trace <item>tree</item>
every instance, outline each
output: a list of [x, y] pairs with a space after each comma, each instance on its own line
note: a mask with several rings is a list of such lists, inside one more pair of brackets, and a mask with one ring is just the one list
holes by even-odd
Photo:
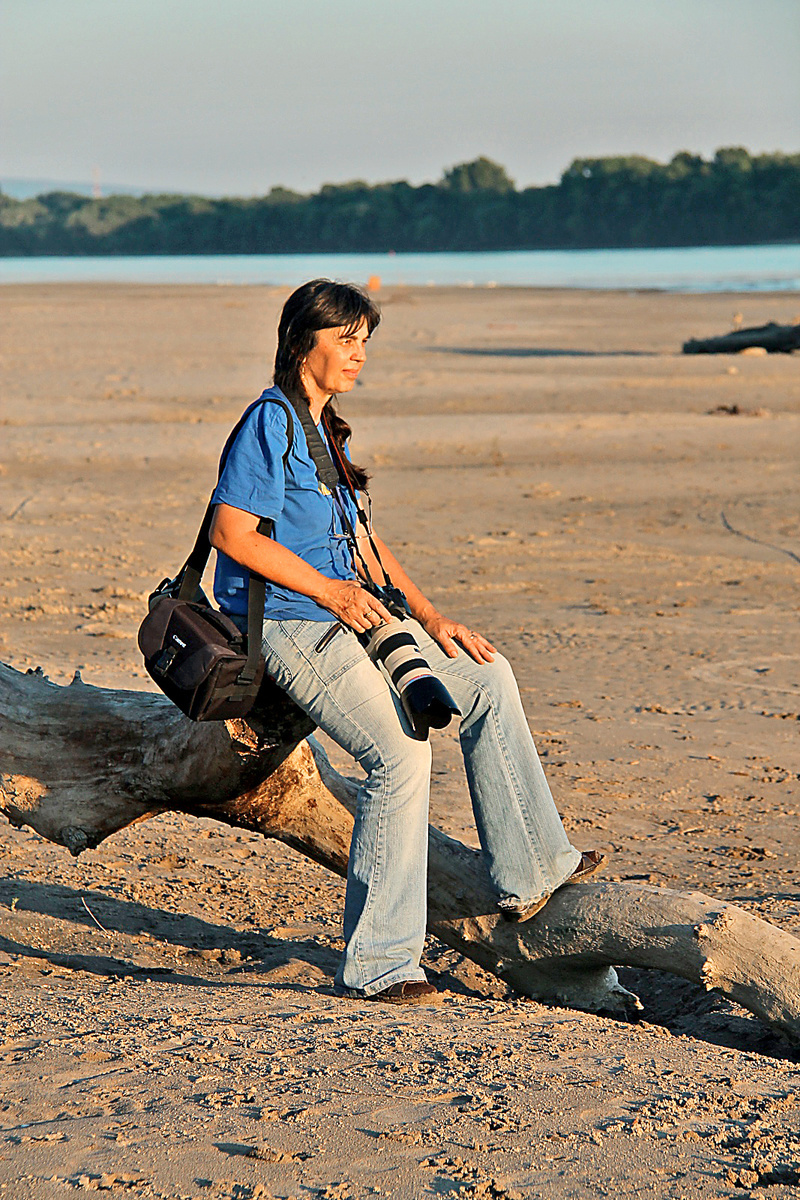
[[457, 165], [445, 172], [440, 186], [450, 191], [460, 193], [468, 193], [484, 191], [503, 193], [513, 192], [515, 188], [514, 182], [507, 174], [504, 167], [481, 155], [477, 160]]
[[438, 184], [415, 187], [403, 181], [371, 185], [361, 180], [324, 185], [317, 194], [305, 195], [275, 186], [265, 197], [212, 199], [177, 195], [114, 196], [98, 199], [56, 192], [23, 202], [0, 196], [0, 255], [79, 254], [173, 254], [419, 251], [701, 245], [800, 239], [800, 155], [771, 154], [752, 157], [741, 147], [721, 148], [710, 162], [682, 150], [666, 166], [640, 155], [575, 159], [555, 186], [517, 190], [503, 167], [484, 156], [448, 169]]

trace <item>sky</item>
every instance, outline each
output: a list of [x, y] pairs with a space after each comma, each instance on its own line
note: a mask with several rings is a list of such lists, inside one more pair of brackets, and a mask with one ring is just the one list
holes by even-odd
[[800, 0], [451, 0], [2, 0], [0, 19], [0, 178], [92, 179], [150, 189], [236, 195], [261, 195], [277, 184], [311, 192], [325, 182], [407, 180], [434, 183], [449, 166], [485, 155], [503, 164], [519, 186], [554, 182], [574, 158], [637, 153], [665, 161], [681, 149], [710, 156], [720, 146], [743, 145], [752, 151], [800, 152]]

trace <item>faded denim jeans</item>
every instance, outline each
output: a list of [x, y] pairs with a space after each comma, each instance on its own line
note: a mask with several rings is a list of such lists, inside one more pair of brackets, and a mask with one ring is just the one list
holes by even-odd
[[[414, 739], [397, 696], [351, 630], [338, 632], [321, 653], [313, 649], [329, 627], [324, 621], [264, 621], [264, 649], [267, 671], [316, 724], [363, 767], [367, 775], [360, 788], [349, 862], [344, 919], [345, 949], [336, 981], [339, 986], [368, 996], [399, 982], [425, 980], [420, 964], [426, 927], [428, 816], [431, 757], [429, 742]], [[524, 713], [511, 667], [500, 654], [492, 664], [478, 664], [463, 651], [451, 660], [415, 620], [407, 625], [432, 669], [441, 677], [462, 713], [459, 732], [474, 815], [487, 869], [500, 908], [517, 909], [554, 891], [577, 867], [581, 856], [569, 842], [554, 803]]]

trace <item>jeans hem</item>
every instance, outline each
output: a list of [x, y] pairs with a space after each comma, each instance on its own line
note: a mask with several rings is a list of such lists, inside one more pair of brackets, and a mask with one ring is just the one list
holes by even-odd
[[581, 861], [581, 852], [571, 846], [571, 848], [578, 859], [563, 877], [550, 891], [543, 892], [539, 896], [527, 898], [523, 900], [515, 896], [499, 896], [497, 903], [498, 909], [502, 912], [516, 912], [551, 896], [568, 881]]
[[347, 986], [337, 980], [334, 986], [338, 994], [352, 998], [368, 998], [398, 983], [409, 982], [427, 982], [426, 975], [421, 969], [413, 970], [403, 968], [385, 975], [379, 980], [360, 988]]

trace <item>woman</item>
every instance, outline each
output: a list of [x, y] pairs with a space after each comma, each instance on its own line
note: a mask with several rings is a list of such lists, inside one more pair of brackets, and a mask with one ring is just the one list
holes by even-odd
[[[396, 694], [358, 639], [392, 617], [380, 597], [364, 586], [366, 572], [382, 583], [381, 562], [393, 584], [404, 593], [413, 619], [403, 623], [461, 711], [460, 738], [478, 832], [500, 911], [510, 919], [527, 919], [540, 909], [558, 886], [596, 871], [603, 858], [595, 852], [582, 855], [568, 842], [536, 753], [510, 666], [484, 636], [441, 614], [412, 581], [385, 543], [358, 523], [354, 495], [364, 492], [369, 477], [345, 453], [350, 428], [334, 408], [333, 397], [351, 391], [365, 362], [367, 341], [381, 318], [370, 297], [351, 285], [316, 279], [300, 287], [286, 302], [280, 319], [274, 383], [253, 406], [230, 451], [213, 498], [216, 506], [210, 542], [219, 551], [214, 592], [221, 608], [240, 621], [246, 612], [249, 569], [267, 578], [263, 645], [267, 671], [324, 732], [354, 757], [367, 773], [360, 789], [349, 862], [344, 921], [345, 949], [335, 983], [344, 994], [400, 1004], [435, 1000], [436, 993], [420, 966], [426, 923], [426, 881], [430, 746], [415, 736]], [[320, 480], [300, 421], [292, 421], [290, 448], [286, 397], [305, 405], [348, 478], [336, 497]], [[256, 531], [261, 517], [275, 521], [272, 539]], [[358, 556], [353, 555], [347, 525], [358, 529]]]

